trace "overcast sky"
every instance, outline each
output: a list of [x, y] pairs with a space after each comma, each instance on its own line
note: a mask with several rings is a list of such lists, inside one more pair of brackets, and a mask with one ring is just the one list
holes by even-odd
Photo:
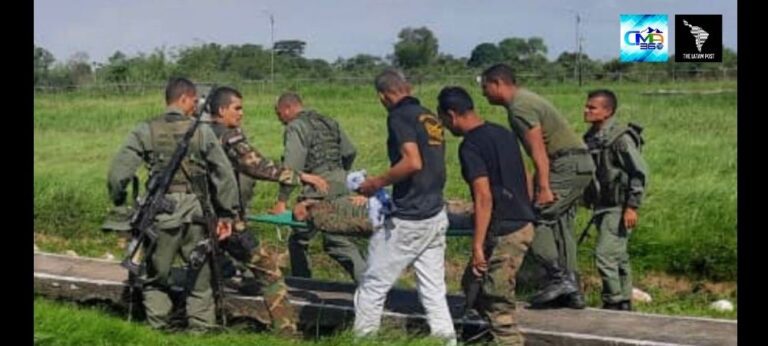
[[[564, 51], [573, 51], [575, 47], [575, 9], [582, 17], [581, 33], [584, 38], [583, 49], [590, 57], [605, 60], [619, 56], [619, 14], [669, 14], [669, 27], [673, 31], [675, 14], [723, 14], [723, 42], [726, 47], [737, 49], [737, 15], [736, 0], [647, 0], [637, 1], [615, 0], [526, 0], [338, 0], [334, 1], [308, 0], [89, 0], [34, 0], [34, 43], [52, 52], [58, 61], [65, 61], [77, 51], [87, 52], [91, 61], [103, 62], [118, 49], [131, 56], [139, 52], [149, 53], [160, 46], [167, 49], [212, 42], [224, 45], [252, 43], [270, 47], [269, 12], [275, 17], [275, 40], [296, 39], [307, 42], [305, 57], [321, 58], [331, 62], [339, 57], [347, 58], [359, 53], [381, 56], [391, 54], [401, 28], [427, 26], [439, 40], [439, 51], [458, 57], [468, 57], [475, 46], [483, 42], [497, 43], [507, 37], [542, 37], [549, 49], [549, 56], [552, 60]], [[674, 38], [668, 48], [671, 55], [674, 51]]]

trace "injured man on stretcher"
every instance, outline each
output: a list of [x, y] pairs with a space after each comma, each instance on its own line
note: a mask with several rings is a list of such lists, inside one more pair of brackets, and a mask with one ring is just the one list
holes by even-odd
[[[304, 200], [297, 203], [293, 209], [293, 217], [295, 221], [305, 222], [310, 226], [327, 233], [351, 236], [368, 237], [372, 234], [374, 229], [369, 210], [369, 198], [361, 195], [351, 194], [328, 200]], [[449, 230], [465, 230], [471, 232], [474, 227], [473, 220], [473, 202], [458, 200], [447, 200], [445, 203], [449, 221]]]

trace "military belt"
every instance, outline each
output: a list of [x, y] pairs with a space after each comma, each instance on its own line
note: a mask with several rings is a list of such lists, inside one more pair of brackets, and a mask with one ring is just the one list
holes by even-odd
[[588, 154], [589, 152], [587, 149], [583, 148], [571, 148], [569, 149], [565, 149], [559, 150], [553, 154], [551, 155], [550, 160], [554, 160], [559, 158], [562, 157], [574, 155], [584, 154]]

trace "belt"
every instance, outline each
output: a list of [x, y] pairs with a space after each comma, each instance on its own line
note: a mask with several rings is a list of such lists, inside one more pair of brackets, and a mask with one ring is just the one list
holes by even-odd
[[588, 149], [582, 148], [572, 148], [568, 149], [564, 149], [560, 150], [551, 155], [550, 160], [554, 160], [559, 158], [562, 157], [581, 154], [589, 154], [589, 153]]

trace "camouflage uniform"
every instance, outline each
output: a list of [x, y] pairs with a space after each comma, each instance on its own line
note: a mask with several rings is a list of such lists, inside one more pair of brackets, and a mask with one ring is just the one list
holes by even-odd
[[241, 212], [236, 223], [236, 233], [222, 244], [222, 248], [231, 256], [245, 265], [254, 275], [261, 288], [270, 313], [272, 325], [275, 330], [291, 333], [296, 331], [296, 324], [292, 307], [287, 300], [287, 289], [282, 272], [279, 267], [278, 254], [259, 244], [252, 234], [247, 231], [245, 222], [246, 210], [249, 210], [255, 179], [279, 182], [283, 184], [295, 186], [301, 184], [299, 172], [281, 167], [264, 157], [254, 148], [249, 143], [245, 135], [240, 128], [230, 128], [220, 123], [212, 123], [212, 129], [221, 142], [223, 149], [230, 161], [240, 184], [240, 196]]
[[[311, 186], [304, 186], [298, 200], [311, 199], [331, 199], [348, 193], [345, 182], [347, 172], [351, 167], [356, 154], [356, 150], [336, 121], [311, 110], [302, 110], [295, 119], [286, 125], [284, 136], [284, 165], [289, 168], [321, 176], [329, 183], [329, 190], [327, 194], [316, 190]], [[322, 233], [324, 250], [342, 266], [356, 282], [360, 282], [365, 264], [359, 249], [352, 240], [344, 236]], [[294, 228], [289, 240], [289, 248], [292, 272], [294, 276], [311, 277], [311, 272], [309, 268], [307, 250], [309, 241], [318, 231], [313, 228]], [[294, 186], [282, 185], [278, 199], [286, 202]]]
[[[544, 289], [555, 287], [555, 284], [563, 283], [580, 295], [577, 283], [577, 250], [574, 232], [574, 223], [577, 202], [581, 199], [582, 193], [592, 179], [595, 168], [585, 145], [569, 126], [566, 120], [550, 102], [526, 89], [519, 89], [512, 103], [507, 106], [510, 126], [524, 145], [526, 152], [531, 156], [531, 149], [525, 139], [525, 132], [540, 125], [550, 165], [550, 186], [556, 198], [552, 204], [536, 208], [537, 216], [534, 242], [529, 253], [545, 266], [550, 276], [550, 283]], [[538, 187], [538, 180], [534, 185], [537, 193]]]
[[[191, 139], [188, 153], [175, 177], [166, 197], [176, 203], [174, 213], [157, 215], [156, 223], [159, 233], [154, 249], [147, 249], [147, 276], [143, 282], [144, 304], [148, 321], [152, 327], [163, 328], [168, 326], [172, 304], [168, 293], [172, 284], [170, 272], [174, 258], [178, 253], [186, 262], [194, 246], [207, 236], [204, 220], [203, 208], [215, 208], [217, 216], [230, 219], [236, 215], [238, 206], [236, 181], [222, 148], [209, 126], [201, 124]], [[165, 114], [140, 124], [131, 132], [112, 162], [108, 175], [108, 188], [114, 205], [124, 205], [126, 198], [126, 188], [142, 162], [146, 164], [151, 176], [162, 171], [175, 150], [177, 141], [188, 129], [193, 119], [174, 107], [168, 107]], [[215, 313], [210, 278], [210, 267], [206, 265], [201, 268], [186, 299], [186, 306], [190, 328], [204, 330], [215, 326]], [[208, 191], [209, 183], [214, 189]]]
[[470, 291], [470, 287], [474, 284], [482, 285], [478, 291], [474, 306], [482, 316], [487, 316], [490, 321], [491, 332], [496, 343], [502, 345], [524, 345], [524, 339], [517, 326], [515, 295], [517, 273], [521, 267], [526, 254], [531, 247], [534, 237], [534, 226], [529, 223], [523, 228], [503, 236], [493, 236], [490, 231], [486, 238], [483, 251], [487, 259], [488, 269], [485, 278], [477, 278], [472, 271], [472, 260], [471, 256], [462, 278], [462, 287], [465, 293]]
[[598, 188], [590, 187], [585, 194], [585, 202], [594, 208], [595, 222], [598, 229], [598, 237], [596, 247], [596, 264], [602, 279], [602, 301], [608, 305], [612, 305], [630, 302], [632, 290], [631, 271], [627, 249], [628, 240], [632, 230], [624, 227], [623, 212], [628, 207], [638, 210], [642, 201], [648, 174], [647, 166], [639, 150], [643, 143], [639, 133], [629, 127], [620, 125], [614, 120], [615, 115], [606, 120], [601, 128], [591, 127], [584, 136], [597, 167], [597, 178]]
[[[344, 195], [328, 200], [317, 201], [308, 206], [309, 216], [307, 222], [322, 232], [341, 235], [364, 237], [369, 237], [373, 232], [373, 227], [370, 221], [366, 205], [357, 206], [352, 203], [348, 195]], [[473, 203], [468, 201], [454, 200], [447, 200], [446, 205], [446, 211], [449, 221], [449, 229], [473, 229]]]

